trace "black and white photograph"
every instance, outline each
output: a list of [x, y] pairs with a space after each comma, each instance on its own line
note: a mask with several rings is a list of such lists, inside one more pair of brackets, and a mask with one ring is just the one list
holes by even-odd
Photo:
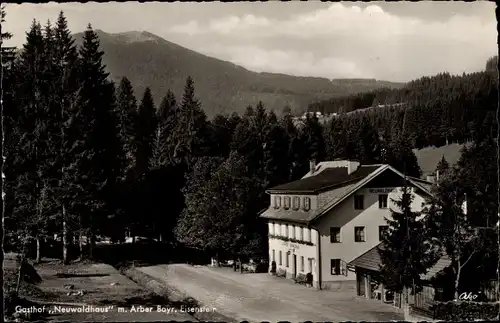
[[1, 2], [0, 55], [1, 66], [3, 278], [4, 318], [5, 322], [283, 322], [494, 321], [499, 319], [500, 162], [498, 41], [496, 3], [487, 1], [355, 2], [286, 1], [248, 2], [70, 2], [16, 3]]

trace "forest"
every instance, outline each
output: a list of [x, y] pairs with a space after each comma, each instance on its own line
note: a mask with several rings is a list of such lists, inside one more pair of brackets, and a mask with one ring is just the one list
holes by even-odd
[[[68, 246], [76, 245], [80, 257], [92, 259], [97, 237], [107, 236], [116, 242], [124, 241], [126, 234], [153, 238], [164, 243], [187, 246], [212, 254], [223, 253], [229, 256], [267, 256], [267, 225], [259, 219], [259, 212], [270, 205], [266, 189], [276, 185], [301, 178], [308, 170], [310, 160], [354, 159], [366, 163], [387, 163], [410, 176], [421, 177], [421, 172], [412, 149], [455, 142], [468, 142], [457, 165], [449, 165], [448, 188], [461, 196], [466, 194], [477, 225], [488, 227], [496, 223], [498, 204], [496, 199], [498, 162], [495, 138], [497, 123], [494, 114], [498, 99], [496, 72], [490, 66], [486, 71], [460, 76], [442, 74], [413, 81], [401, 90], [380, 91], [314, 104], [313, 109], [346, 112], [324, 126], [314, 117], [307, 118], [301, 127], [296, 127], [290, 114], [278, 116], [258, 102], [243, 114], [218, 115], [209, 121], [196, 95], [195, 80], [187, 77], [183, 93], [168, 91], [160, 102], [154, 102], [150, 88], [135, 94], [131, 83], [125, 76], [117, 85], [110, 81], [104, 65], [97, 35], [89, 24], [79, 47], [75, 45], [62, 11], [54, 24], [33, 21], [25, 42], [18, 55], [15, 49], [3, 48], [3, 149], [5, 250], [24, 250], [33, 243], [37, 246], [37, 260], [41, 259], [41, 245], [56, 233], [62, 240], [61, 259], [69, 261]], [[376, 108], [354, 111], [375, 102], [386, 104], [404, 102], [405, 106]], [[436, 206], [444, 199], [438, 199], [431, 204]], [[3, 32], [2, 36], [5, 40], [11, 35]], [[487, 250], [495, 250], [492, 241]], [[486, 254], [486, 249], [474, 254]]]

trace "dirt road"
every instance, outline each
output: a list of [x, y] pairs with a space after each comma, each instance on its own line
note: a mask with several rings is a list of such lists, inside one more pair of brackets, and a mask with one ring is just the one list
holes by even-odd
[[273, 277], [267, 274], [241, 274], [230, 269], [183, 265], [161, 265], [156, 266], [137, 268], [143, 272], [168, 284], [196, 299], [208, 307], [214, 307], [221, 313], [239, 320], [247, 320], [251, 322], [272, 321], [289, 321], [293, 322], [314, 321], [377, 321], [400, 320], [404, 318], [392, 306], [356, 297], [353, 293], [337, 291], [321, 291], [297, 285], [290, 281]]

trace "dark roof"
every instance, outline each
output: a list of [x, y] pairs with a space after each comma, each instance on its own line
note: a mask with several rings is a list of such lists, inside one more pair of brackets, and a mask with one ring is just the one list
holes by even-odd
[[373, 166], [369, 165], [370, 166], [361, 166], [354, 172], [348, 175], [347, 167], [328, 168], [320, 172], [316, 175], [308, 177], [295, 181], [287, 183], [268, 189], [268, 192], [292, 192], [297, 193], [301, 192], [306, 193], [317, 193], [323, 190], [332, 188], [348, 184], [354, 181], [358, 181], [366, 177], [380, 167], [380, 165]]
[[376, 271], [378, 272], [380, 269], [380, 265], [382, 264], [378, 249], [381, 245], [380, 244], [369, 250], [360, 256], [356, 258], [349, 263], [349, 265], [369, 270]]
[[[306, 223], [311, 221], [319, 215], [323, 213], [323, 209], [317, 209], [310, 212], [290, 210], [285, 210], [284, 208], [274, 209], [273, 207], [269, 207], [268, 209], [261, 213], [260, 217], [264, 218], [278, 220], [286, 220], [296, 222]], [[337, 201], [343, 197], [351, 191], [356, 185], [359, 181], [352, 182], [352, 183], [335, 188], [329, 191], [329, 197], [331, 198], [331, 202]]]
[[[382, 263], [381, 258], [378, 251], [379, 248], [382, 248], [382, 244], [379, 244], [353, 260], [348, 264], [351, 266], [358, 267], [360, 268], [378, 272], [380, 271], [380, 266]], [[450, 265], [451, 261], [447, 255], [443, 255], [437, 262], [434, 266], [430, 268], [426, 274], [421, 277], [423, 279], [428, 280], [430, 279]]]

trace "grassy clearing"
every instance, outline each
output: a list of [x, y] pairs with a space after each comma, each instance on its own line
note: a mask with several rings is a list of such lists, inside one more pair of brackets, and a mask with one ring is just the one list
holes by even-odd
[[416, 156], [420, 167], [421, 167], [423, 175], [426, 175], [434, 172], [436, 167], [443, 155], [451, 166], [456, 163], [460, 157], [461, 154], [460, 151], [463, 145], [459, 144], [451, 144], [446, 146], [438, 147], [428, 147], [418, 150], [414, 150]]

